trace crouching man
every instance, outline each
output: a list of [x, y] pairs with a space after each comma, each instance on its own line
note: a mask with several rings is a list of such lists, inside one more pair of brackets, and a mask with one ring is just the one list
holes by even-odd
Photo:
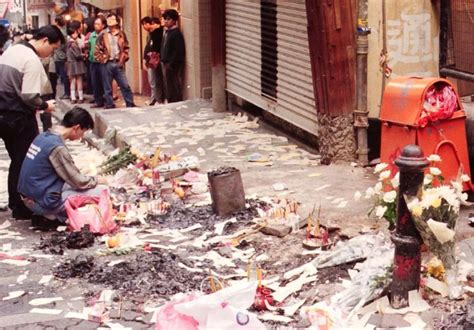
[[84, 108], [76, 107], [66, 113], [60, 125], [51, 132], [45, 132], [37, 136], [33, 141], [22, 165], [18, 186], [18, 190], [22, 197], [24, 204], [33, 212], [32, 225], [41, 229], [48, 229], [65, 222], [67, 218], [64, 205], [66, 198], [72, 195], [85, 195], [94, 196], [99, 195], [102, 190], [107, 188], [105, 178], [98, 176], [87, 176], [82, 174], [75, 164], [65, 144], [65, 140], [80, 140], [86, 131], [94, 128], [94, 123], [90, 114]]

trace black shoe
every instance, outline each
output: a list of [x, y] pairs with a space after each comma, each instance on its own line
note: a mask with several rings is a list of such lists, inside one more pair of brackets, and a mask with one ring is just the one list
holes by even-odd
[[156, 104], [158, 102], [156, 101], [158, 100], [154, 99], [152, 100], [147, 103], [147, 106], [152, 106]]
[[94, 104], [89, 107], [92, 109], [99, 108], [103, 108], [104, 106], [105, 105], [100, 105]]
[[70, 95], [65, 94], [59, 98], [62, 100], [67, 99], [70, 99]]
[[31, 223], [34, 228], [38, 230], [45, 231], [56, 230], [58, 226], [60, 226], [64, 225], [63, 223], [56, 219], [55, 220], [51, 220], [44, 217], [40, 215], [33, 215], [31, 219]]
[[12, 210], [12, 217], [17, 220], [27, 220], [32, 219], [32, 211], [28, 209], [25, 207], [19, 207]]
[[132, 104], [125, 106], [128, 107], [137, 107], [137, 105], [133, 103]]
[[109, 105], [111, 106], [107, 105], [103, 108], [108, 109], [112, 109], [117, 107], [114, 105]]

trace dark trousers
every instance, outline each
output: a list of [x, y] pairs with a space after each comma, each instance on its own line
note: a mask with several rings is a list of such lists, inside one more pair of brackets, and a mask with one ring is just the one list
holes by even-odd
[[56, 99], [57, 86], [58, 76], [55, 72], [49, 72], [48, 74], [52, 89], [53, 92], [51, 96], [50, 95], [50, 99]]
[[56, 61], [55, 64], [56, 72], [57, 74], [60, 78], [64, 88], [64, 94], [70, 96], [70, 84], [66, 69], [65, 62], [61, 61]]
[[105, 102], [104, 97], [104, 90], [102, 80], [102, 73], [101, 64], [99, 63], [90, 63], [90, 72], [92, 87], [94, 98], [94, 103], [99, 106], [103, 106]]
[[178, 102], [183, 100], [183, 75], [184, 71], [183, 68], [183, 64], [175, 64], [171, 65], [167, 63], [161, 63], [162, 69], [164, 85], [165, 98], [167, 99], [168, 103], [174, 102]]
[[0, 138], [3, 140], [11, 161], [9, 169], [8, 178], [9, 207], [11, 210], [20, 209], [24, 209], [25, 207], [17, 190], [18, 182], [22, 164], [31, 143], [38, 134], [38, 128], [36, 120], [33, 114], [27, 115], [23, 113], [19, 112], [0, 110]]
[[91, 65], [92, 63], [88, 60], [85, 62], [86, 66], [86, 85], [84, 89], [84, 93], [89, 95], [93, 94], [93, 88], [91, 72]]
[[119, 87], [128, 108], [134, 106], [133, 95], [130, 87], [127, 80], [124, 69], [116, 61], [110, 61], [105, 64], [101, 64], [104, 91], [106, 104], [107, 108], [108, 107], [114, 106], [112, 88], [112, 81], [115, 80]]

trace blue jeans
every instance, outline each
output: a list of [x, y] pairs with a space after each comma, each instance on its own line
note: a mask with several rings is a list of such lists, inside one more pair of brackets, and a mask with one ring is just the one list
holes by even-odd
[[62, 204], [57, 208], [53, 210], [46, 210], [33, 200], [28, 198], [23, 199], [24, 204], [32, 211], [34, 215], [41, 215], [47, 218], [52, 220], [57, 219], [62, 222], [66, 222], [67, 218], [67, 214], [65, 208], [65, 202], [67, 197], [75, 195], [90, 196], [99, 196], [104, 189], [108, 189], [108, 187], [104, 185], [98, 185], [94, 188], [86, 190], [74, 190], [69, 184], [65, 183], [63, 187], [61, 196], [62, 200]]
[[59, 76], [62, 84], [63, 84], [64, 88], [64, 94], [69, 96], [70, 94], [70, 84], [65, 65], [66, 61], [55, 61], [55, 67], [57, 75]]
[[134, 106], [133, 95], [122, 66], [120, 66], [116, 61], [110, 61], [105, 64], [101, 64], [102, 72], [103, 83], [106, 105], [108, 107], [114, 107], [112, 87], [112, 81], [115, 80], [119, 87], [128, 108]]
[[94, 103], [99, 106], [103, 106], [105, 102], [104, 97], [104, 90], [102, 80], [102, 73], [101, 64], [99, 63], [90, 63], [90, 73], [91, 79], [94, 98]]

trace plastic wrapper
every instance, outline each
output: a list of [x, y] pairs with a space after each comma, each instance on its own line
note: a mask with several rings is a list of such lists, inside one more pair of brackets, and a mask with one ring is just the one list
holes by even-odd
[[197, 321], [199, 325], [199, 329], [222, 329], [235, 330], [240, 329], [265, 330], [266, 328], [257, 318], [257, 316], [247, 311], [254, 303], [258, 283], [255, 281], [251, 282], [243, 282], [223, 289], [211, 294], [202, 296], [194, 300], [173, 306], [175, 310], [184, 315], [190, 316]]
[[191, 301], [197, 299], [198, 296], [195, 294], [188, 294], [188, 295], [177, 298], [170, 302], [166, 304], [157, 312], [156, 319], [156, 330], [197, 330], [199, 322], [192, 317], [181, 313], [175, 310], [175, 305]]
[[359, 309], [367, 303], [379, 297], [385, 289], [390, 284], [392, 277], [392, 267], [393, 263], [394, 249], [392, 245], [386, 244], [372, 249], [369, 258], [364, 262], [359, 265], [358, 269], [360, 269], [359, 273], [355, 275], [349, 287], [333, 296], [331, 305], [334, 309], [338, 309], [349, 318]]
[[454, 91], [451, 86], [445, 85], [434, 85], [427, 91], [424, 104], [423, 105], [423, 109], [418, 123], [421, 127], [425, 127], [428, 123], [450, 118], [457, 109], [457, 97]]
[[340, 243], [333, 249], [321, 254], [313, 260], [312, 265], [317, 268], [323, 268], [335, 266], [359, 260], [365, 259], [371, 255], [377, 249], [387, 244], [387, 239], [381, 234], [377, 235], [363, 235], [355, 237], [345, 242]]

